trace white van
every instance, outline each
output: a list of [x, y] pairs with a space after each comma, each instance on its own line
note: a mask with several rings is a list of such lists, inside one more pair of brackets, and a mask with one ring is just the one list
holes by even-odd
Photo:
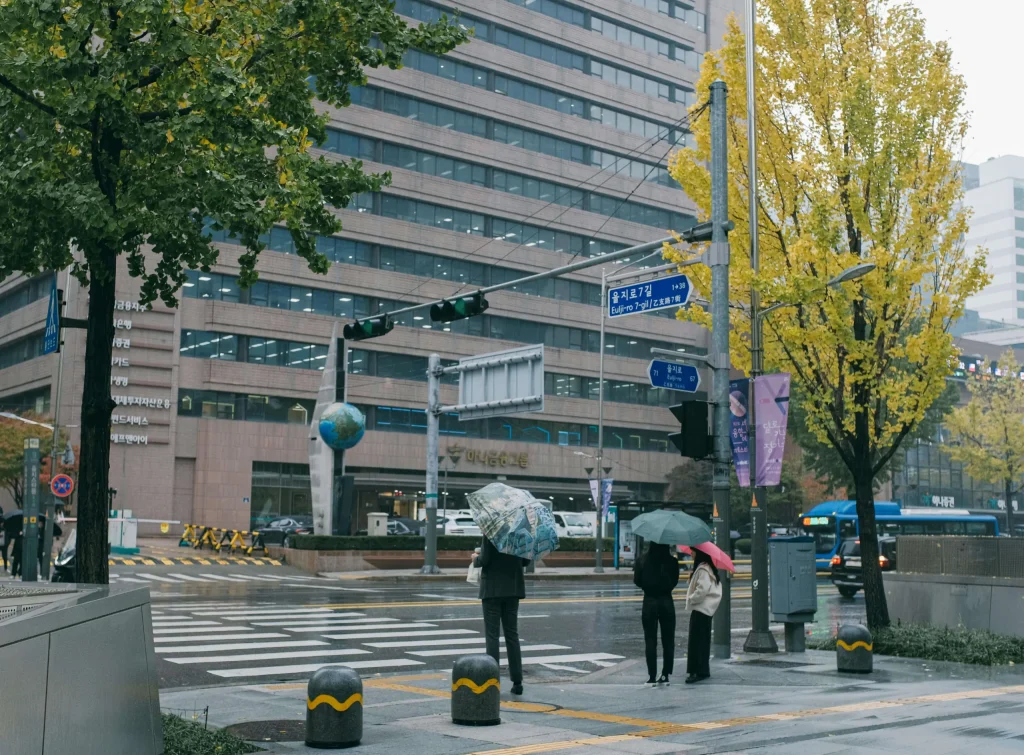
[[593, 516], [578, 512], [556, 511], [553, 514], [556, 526], [556, 530], [559, 537], [573, 538], [578, 537], [594, 537], [594, 527]]

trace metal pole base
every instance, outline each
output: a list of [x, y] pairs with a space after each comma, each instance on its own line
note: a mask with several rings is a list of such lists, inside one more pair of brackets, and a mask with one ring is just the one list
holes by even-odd
[[747, 653], [778, 653], [778, 648], [777, 642], [773, 634], [769, 631], [760, 631], [752, 629], [748, 634], [743, 647], [743, 651]]
[[806, 651], [805, 631], [803, 623], [799, 623], [785, 622], [784, 629], [785, 648], [788, 653], [802, 653]]
[[601, 574], [605, 573], [603, 566], [599, 565], [595, 566], [594, 573], [599, 574]]
[[442, 574], [442, 573], [438, 566], [434, 564], [425, 564], [421, 569], [419, 573], [427, 575], [438, 575]]

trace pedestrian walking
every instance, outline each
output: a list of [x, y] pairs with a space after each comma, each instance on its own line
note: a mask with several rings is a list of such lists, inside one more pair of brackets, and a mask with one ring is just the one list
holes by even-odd
[[722, 596], [722, 590], [717, 569], [709, 555], [703, 551], [693, 548], [693, 567], [687, 591], [686, 608], [691, 611], [689, 626], [687, 668], [686, 684], [699, 682], [710, 677], [709, 661], [711, 644], [712, 618], [718, 607]]
[[[674, 653], [676, 618], [672, 592], [679, 582], [679, 562], [668, 545], [652, 542], [634, 564], [634, 584], [644, 591], [641, 615], [648, 675], [648, 685], [668, 684], [674, 669]], [[657, 664], [657, 641], [659, 625], [661, 631], [663, 664], [661, 676], [656, 678]]]
[[499, 651], [499, 632], [503, 630], [508, 660], [509, 674], [512, 684], [511, 692], [515, 695], [523, 695], [523, 682], [522, 661], [518, 628], [518, 617], [519, 601], [525, 597], [525, 582], [523, 570], [529, 560], [500, 552], [488, 537], [484, 537], [481, 554], [474, 556], [473, 564], [481, 569], [479, 595], [483, 606], [486, 652], [500, 664]]

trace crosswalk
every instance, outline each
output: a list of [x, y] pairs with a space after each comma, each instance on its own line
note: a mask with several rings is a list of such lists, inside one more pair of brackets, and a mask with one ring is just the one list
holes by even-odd
[[[424, 667], [432, 669], [449, 668], [456, 656], [486, 652], [480, 617], [434, 619], [426, 614], [412, 618], [372, 616], [364, 612], [275, 603], [249, 604], [197, 600], [153, 603], [153, 636], [157, 656], [165, 663], [201, 671], [220, 679], [245, 680], [288, 679], [308, 676], [324, 665], [344, 665], [358, 670], [383, 671]], [[530, 641], [529, 620], [549, 617], [542, 614], [521, 616], [523, 665], [563, 672], [586, 673], [621, 660], [621, 656], [600, 652], [582, 652], [560, 637], [558, 643]], [[452, 625], [447, 621], [478, 621], [480, 626]], [[501, 642], [501, 665], [507, 664], [503, 638]]]
[[145, 584], [155, 588], [165, 585], [187, 585], [193, 589], [200, 583], [222, 586], [227, 583], [238, 584], [247, 584], [254, 587], [268, 587], [289, 585], [312, 589], [341, 592], [364, 592], [365, 590], [337, 586], [337, 581], [324, 578], [293, 575], [255, 575], [237, 571], [223, 571], [219, 572], [200, 570], [187, 574], [183, 572], [156, 573], [133, 570], [126, 572], [110, 571], [110, 579], [112, 583]]

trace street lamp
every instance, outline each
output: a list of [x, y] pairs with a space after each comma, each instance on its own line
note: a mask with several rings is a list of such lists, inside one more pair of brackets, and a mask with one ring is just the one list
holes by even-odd
[[[777, 653], [777, 644], [769, 628], [768, 580], [767, 491], [765, 487], [756, 485], [757, 443], [756, 402], [750, 399], [748, 406], [750, 487], [753, 491], [751, 510], [752, 613], [752, 627], [744, 644], [744, 652]], [[764, 320], [768, 314], [779, 309], [799, 305], [794, 302], [779, 302], [762, 309], [758, 307], [758, 292], [752, 288], [751, 303], [751, 377], [752, 381], [763, 374], [762, 328]], [[827, 282], [821, 289], [836, 288], [844, 283], [858, 279], [875, 269], [875, 264], [870, 262], [857, 264], [845, 269]]]

